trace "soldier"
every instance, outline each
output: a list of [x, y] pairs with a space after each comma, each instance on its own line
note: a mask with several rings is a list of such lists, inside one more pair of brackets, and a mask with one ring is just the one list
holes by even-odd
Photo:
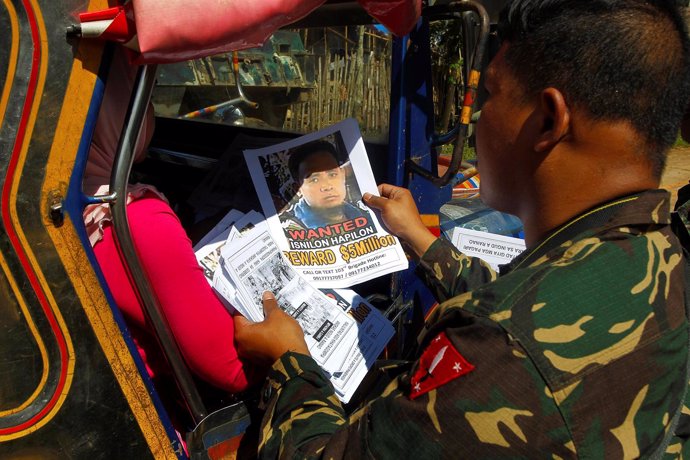
[[517, 215], [524, 222], [527, 250], [497, 274], [481, 261], [465, 256], [424, 229], [408, 190], [381, 184], [381, 197], [366, 196], [366, 203], [380, 210], [388, 228], [407, 242], [441, 304], [426, 320], [416, 360], [399, 368], [387, 387], [370, 395], [368, 402], [347, 416], [308, 352], [298, 325], [276, 308], [272, 294], [264, 293], [265, 322], [254, 324], [236, 319], [239, 352], [273, 364], [262, 396], [266, 411], [261, 427], [260, 457], [483, 458], [491, 457], [568, 458], [627, 458], [681, 454], [685, 434], [678, 422], [688, 381], [688, 324], [684, 302], [684, 278], [681, 248], [670, 227], [670, 194], [658, 188], [667, 150], [673, 144], [689, 95], [690, 46], [683, 19], [671, 0], [515, 0], [502, 14], [498, 30], [503, 44], [484, 75], [488, 94], [477, 129], [477, 151], [482, 180], [482, 199], [493, 208]]

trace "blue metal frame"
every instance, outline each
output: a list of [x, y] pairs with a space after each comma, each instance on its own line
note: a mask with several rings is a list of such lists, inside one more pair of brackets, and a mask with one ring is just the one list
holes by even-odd
[[[394, 39], [392, 61], [391, 110], [389, 146], [389, 162], [388, 179], [391, 183], [408, 188], [411, 192], [421, 214], [437, 215], [441, 206], [450, 200], [453, 186], [438, 188], [430, 182], [418, 176], [410, 174], [405, 168], [406, 160], [414, 158], [417, 163], [437, 173], [436, 156], [432, 145], [434, 138], [433, 92], [428, 20], [422, 18], [408, 36]], [[411, 263], [411, 267], [393, 277], [392, 297], [398, 304], [408, 308], [407, 320], [411, 320], [412, 315], [425, 314], [435, 302], [434, 297], [415, 273], [415, 264]]]

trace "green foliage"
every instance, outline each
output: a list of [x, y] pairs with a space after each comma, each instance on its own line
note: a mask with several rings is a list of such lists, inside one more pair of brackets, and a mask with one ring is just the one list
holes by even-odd
[[456, 61], [451, 63], [448, 68], [448, 83], [455, 85], [461, 83], [462, 71], [463, 61], [462, 57], [458, 57]]
[[673, 146], [674, 148], [681, 147], [690, 147], [690, 143], [687, 142], [680, 137], [680, 135], [679, 135], [674, 145]]
[[476, 160], [476, 152], [475, 148], [465, 144], [463, 151], [463, 160], [467, 161], [472, 160]]
[[441, 67], [448, 67], [458, 60], [461, 43], [461, 31], [459, 21], [435, 21], [430, 24], [430, 38], [431, 52], [435, 63]]
[[[468, 161], [476, 159], [476, 151], [474, 147], [469, 146], [467, 142], [466, 142], [463, 148], [463, 161]], [[451, 156], [454, 149], [454, 144], [446, 144], [440, 147], [440, 151], [441, 155]]]

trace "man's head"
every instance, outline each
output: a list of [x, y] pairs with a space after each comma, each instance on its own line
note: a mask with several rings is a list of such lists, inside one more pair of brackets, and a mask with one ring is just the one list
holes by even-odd
[[[553, 149], [564, 151], [564, 146], [582, 152], [593, 142], [604, 153], [621, 152], [634, 157], [648, 176], [646, 184], [660, 177], [665, 161], [665, 153], [675, 139], [682, 115], [688, 101], [690, 82], [688, 75], [690, 46], [684, 21], [672, 0], [514, 0], [502, 12], [498, 30], [503, 45], [484, 76], [488, 94], [477, 129], [477, 148], [483, 188], [496, 187], [499, 191], [483, 193], [491, 204], [515, 212], [516, 203], [500, 195], [515, 195], [525, 181], [530, 183], [525, 187], [541, 187], [539, 181], [563, 165], [564, 154], [557, 162], [548, 156]], [[613, 169], [613, 156], [599, 162], [600, 171]], [[576, 161], [576, 154], [566, 161]]]
[[288, 164], [292, 176], [300, 188], [300, 192], [305, 200], [311, 207], [319, 209], [327, 209], [341, 206], [346, 197], [346, 191], [345, 174], [339, 164], [334, 146], [326, 141], [316, 141], [301, 146], [292, 152]]
[[587, 111], [593, 120], [629, 121], [639, 134], [643, 143], [640, 147], [649, 157], [657, 174], [662, 172], [666, 151], [675, 141], [680, 120], [686, 106], [690, 82], [688, 78], [690, 46], [684, 21], [673, 0], [515, 0], [503, 12], [499, 28], [501, 39], [509, 44], [504, 58], [528, 97], [550, 86], [557, 88], [563, 93], [569, 106]]

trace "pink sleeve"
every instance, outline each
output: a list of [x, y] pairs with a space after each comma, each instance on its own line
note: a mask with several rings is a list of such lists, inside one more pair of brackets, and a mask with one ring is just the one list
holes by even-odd
[[234, 344], [234, 323], [232, 317], [212, 290], [196, 260], [191, 243], [177, 217], [167, 204], [158, 198], [148, 197], [130, 203], [126, 209], [133, 239], [141, 261], [168, 321], [174, 336], [188, 365], [195, 374], [217, 387], [233, 392], [245, 390], [248, 384], [243, 364], [239, 359]]

